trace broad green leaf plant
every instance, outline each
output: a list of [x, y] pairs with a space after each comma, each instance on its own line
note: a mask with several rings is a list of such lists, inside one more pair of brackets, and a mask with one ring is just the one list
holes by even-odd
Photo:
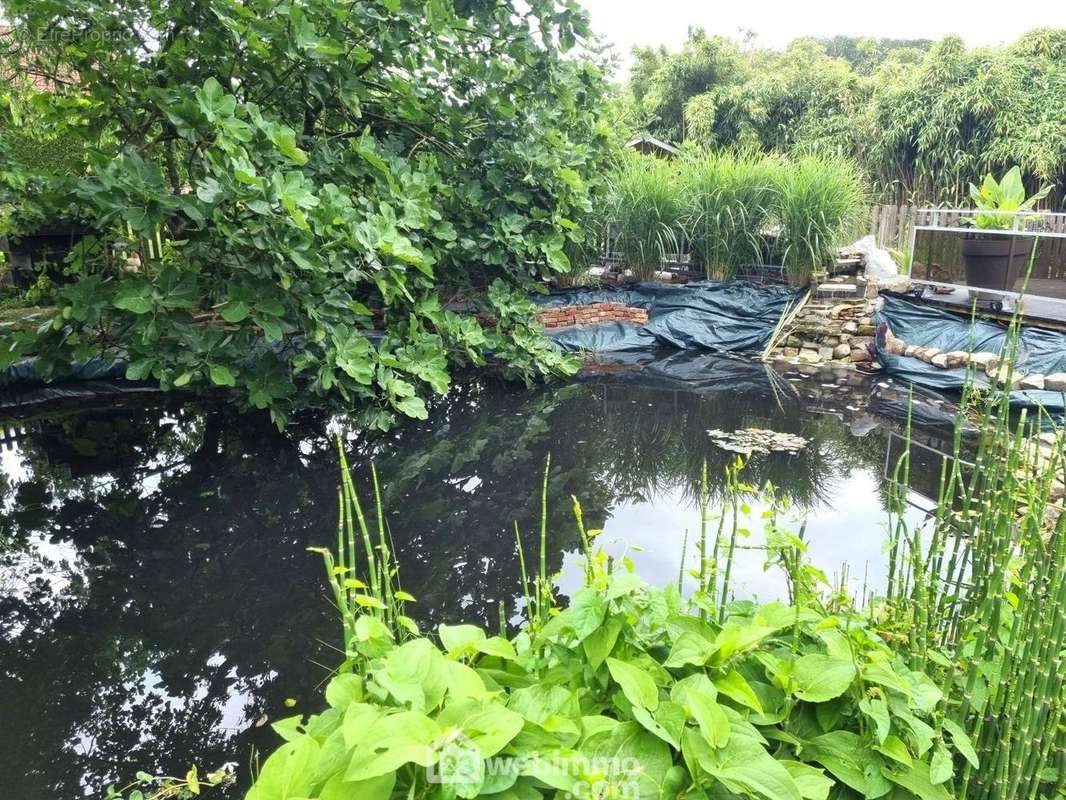
[[971, 183], [969, 187], [970, 195], [976, 209], [980, 212], [973, 217], [972, 223], [975, 228], [987, 230], [1010, 230], [1015, 228], [1019, 220], [1019, 213], [1032, 210], [1037, 202], [1045, 198], [1053, 190], [1053, 185], [1045, 185], [1036, 193], [1028, 197], [1022, 179], [1021, 172], [1018, 166], [1014, 166], [1004, 174], [1001, 180], [997, 181], [991, 173], [986, 175], [980, 188]]
[[[762, 798], [766, 800], [816, 800], [881, 797], [950, 800], [955, 761], [975, 756], [963, 730], [944, 724], [945, 697], [927, 676], [910, 668], [878, 632], [870, 617], [856, 612], [840, 593], [816, 593], [806, 570], [799, 605], [713, 600], [706, 590], [684, 598], [676, 585], [654, 589], [639, 578], [628, 559], [613, 562], [587, 548], [586, 580], [565, 608], [552, 604], [542, 567], [533, 603], [525, 574], [527, 619], [516, 634], [488, 632], [476, 625], [444, 625], [423, 634], [402, 609], [413, 598], [403, 591], [382, 530], [378, 544], [344, 468], [337, 551], [321, 550], [343, 622], [345, 661], [325, 687], [326, 709], [277, 721], [273, 727], [285, 742], [263, 762], [247, 800], [466, 798], [509, 800], [580, 797], [650, 800], [658, 798]], [[577, 520], [585, 543], [597, 532], [585, 530], [576, 501]]]
[[[202, 0], [14, 0], [4, 5], [25, 65], [56, 83], [36, 104], [38, 123], [68, 130], [74, 103], [88, 163], [83, 172], [47, 175], [51, 213], [89, 227], [95, 255], [69, 264], [51, 323], [0, 346], [0, 366], [32, 353], [46, 377], [59, 376], [70, 362], [98, 355], [127, 359], [129, 379], [154, 379], [167, 388], [232, 387], [247, 405], [269, 410], [280, 425], [298, 405], [327, 398], [366, 411], [366, 424], [384, 428], [398, 416], [425, 417], [425, 398], [445, 391], [456, 368], [496, 358], [523, 379], [574, 370], [574, 363], [543, 343], [526, 297], [550, 276], [568, 271], [567, 250], [580, 243], [605, 160], [609, 132], [601, 118], [606, 81], [593, 61], [568, 53], [588, 34], [586, 16], [571, 0], [531, 2], [375, 0], [357, 3]], [[494, 322], [483, 326], [451, 305], [456, 299]]]

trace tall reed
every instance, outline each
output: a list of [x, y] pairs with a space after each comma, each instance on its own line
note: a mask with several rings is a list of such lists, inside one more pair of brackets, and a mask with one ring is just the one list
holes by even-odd
[[[962, 416], [957, 420], [952, 457], [945, 461], [933, 526], [926, 532], [908, 529], [902, 513], [906, 489], [907, 456], [898, 464], [892, 496], [891, 561], [885, 612], [899, 630], [907, 632], [911, 667], [938, 676], [944, 693], [962, 698], [944, 722], [944, 730], [970, 735], [981, 767], [965, 762], [956, 785], [966, 800], [1059, 798], [1066, 783], [1066, 740], [1063, 729], [1066, 701], [1062, 657], [1066, 646], [1066, 517], [1052, 491], [1066, 464], [1062, 431], [1040, 433], [1046, 419], [1012, 414], [1008, 392], [988, 392], [970, 380], [965, 388], [962, 407], [979, 410], [981, 435], [971, 462], [962, 459]], [[1018, 353], [1018, 320], [1016, 316], [1001, 357], [1009, 376]]]
[[772, 215], [778, 234], [774, 251], [794, 284], [804, 284], [814, 272], [832, 264], [838, 247], [859, 234], [865, 217], [866, 195], [863, 182], [857, 168], [846, 159], [809, 155], [789, 160], [785, 168], [775, 171], [776, 183]]
[[608, 202], [608, 217], [616, 234], [615, 247], [621, 255], [627, 268], [638, 278], [645, 279], [653, 277], [662, 267], [668, 255], [677, 253], [684, 248], [681, 221], [681, 198], [679, 172], [676, 164], [666, 160], [635, 154], [627, 154], [609, 179]]
[[704, 152], [686, 157], [680, 164], [683, 210], [683, 223], [690, 245], [691, 253], [702, 265], [707, 278], [730, 279], [744, 266], [766, 262], [765, 228], [775, 203], [774, 198], [780, 172], [786, 165], [781, 158], [752, 151], [736, 152]]

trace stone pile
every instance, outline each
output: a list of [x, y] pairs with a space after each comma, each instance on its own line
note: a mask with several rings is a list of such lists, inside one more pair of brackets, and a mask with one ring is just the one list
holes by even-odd
[[863, 298], [833, 303], [808, 303], [792, 322], [787, 336], [783, 337], [772, 352], [774, 357], [804, 364], [823, 364], [836, 367], [872, 362], [868, 346], [872, 341], [875, 331], [872, 319], [874, 302]]
[[912, 345], [896, 337], [889, 328], [886, 332], [884, 351], [890, 354], [917, 359], [943, 369], [965, 368], [972, 365], [975, 371], [984, 373], [990, 382], [1002, 388], [1013, 389], [1045, 390], [1066, 392], [1066, 373], [1062, 372], [1046, 374], [1025, 371], [1024, 366], [1015, 364], [1012, 370], [1007, 362], [1002, 362], [998, 354], [992, 352], [944, 351], [935, 348]]
[[558, 307], [544, 310], [536, 315], [537, 321], [544, 327], [549, 329], [579, 325], [595, 324], [610, 321], [623, 321], [642, 325], [648, 322], [648, 312], [644, 309], [631, 307], [621, 303], [602, 302], [585, 305]]

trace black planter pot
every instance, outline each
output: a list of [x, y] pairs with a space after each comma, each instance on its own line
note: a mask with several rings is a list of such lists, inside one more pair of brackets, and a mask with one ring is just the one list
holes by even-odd
[[1009, 236], [969, 234], [961, 239], [961, 252], [965, 268], [967, 284], [971, 286], [1002, 291], [1011, 291], [1029, 261], [1035, 242], [1035, 238]]

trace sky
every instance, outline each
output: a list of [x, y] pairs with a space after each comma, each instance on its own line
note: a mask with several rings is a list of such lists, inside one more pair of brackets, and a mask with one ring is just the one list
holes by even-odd
[[837, 34], [891, 38], [940, 38], [949, 34], [960, 34], [970, 45], [987, 45], [1014, 40], [1023, 33], [1037, 27], [1066, 27], [1066, 1], [1042, 0], [1004, 4], [983, 0], [956, 2], [918, 0], [732, 0], [728, 2], [705, 0], [580, 0], [590, 14], [593, 29], [616, 47], [625, 73], [633, 45], [665, 45], [674, 50], [683, 43], [689, 26], [702, 27], [711, 33], [736, 37], [740, 28], [754, 30], [758, 35], [756, 43], [765, 47], [781, 47], [798, 36], [832, 36]]

